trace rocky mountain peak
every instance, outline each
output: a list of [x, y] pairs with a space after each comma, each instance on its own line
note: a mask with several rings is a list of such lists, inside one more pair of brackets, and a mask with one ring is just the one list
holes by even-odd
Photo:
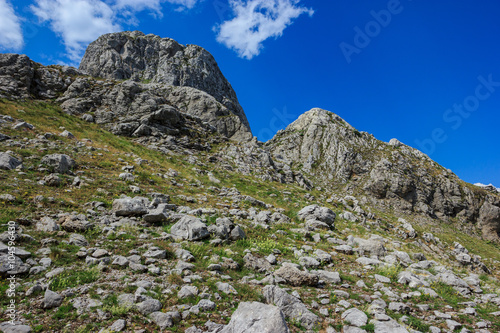
[[315, 180], [315, 184], [324, 187], [335, 186], [350, 194], [363, 194], [375, 204], [390, 207], [404, 213], [413, 212], [441, 219], [457, 218], [464, 221], [473, 221], [482, 226], [483, 236], [488, 239], [497, 239], [500, 228], [500, 202], [498, 197], [464, 182], [455, 175], [433, 161], [425, 154], [394, 139], [387, 143], [378, 140], [368, 133], [358, 131], [334, 113], [315, 107], [301, 116], [266, 144], [269, 151], [279, 161]]
[[342, 123], [352, 128], [352, 126], [345, 122], [341, 117], [330, 111], [325, 110], [320, 108], [312, 108], [312, 109], [300, 115], [298, 119], [289, 125], [287, 129], [300, 130], [304, 130], [311, 126], [326, 126], [330, 124], [334, 121]]
[[124, 32], [105, 34], [89, 45], [82, 60], [79, 69], [95, 77], [120, 80], [133, 78], [138, 81], [160, 83], [176, 86], [188, 86], [205, 92], [240, 116], [248, 128], [248, 121], [238, 101], [236, 94], [229, 83], [223, 75], [212, 55], [200, 46], [192, 45], [185, 46], [170, 38], [164, 38], [151, 34], [147, 35], [138, 31], [128, 31]]

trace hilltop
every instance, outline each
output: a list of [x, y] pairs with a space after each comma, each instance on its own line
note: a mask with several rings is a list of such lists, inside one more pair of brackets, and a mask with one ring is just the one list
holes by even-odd
[[[393, 139], [388, 144], [359, 131], [332, 112], [316, 108], [306, 112], [266, 144], [253, 139], [248, 121], [233, 89], [208, 51], [193, 45], [184, 46], [171, 39], [135, 32], [107, 34], [90, 44], [79, 68], [39, 65], [24, 55], [0, 54], [0, 275], [1, 307], [3, 332], [305, 332], [492, 332], [500, 330], [499, 250], [500, 198], [496, 189], [469, 185], [419, 151]], [[15, 245], [14, 262], [8, 258], [11, 237]], [[15, 277], [15, 288], [11, 288], [8, 277]], [[15, 311], [9, 311], [12, 298], [16, 302]], [[8, 322], [14, 313], [15, 325]]]

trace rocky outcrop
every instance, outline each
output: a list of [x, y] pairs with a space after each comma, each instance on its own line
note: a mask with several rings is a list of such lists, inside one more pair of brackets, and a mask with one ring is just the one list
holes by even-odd
[[[132, 79], [136, 81], [156, 83], [166, 86], [189, 87], [196, 89], [178, 89], [170, 97], [172, 104], [185, 106], [187, 113], [207, 120], [205, 113], [212, 113], [216, 117], [235, 116], [225, 130], [230, 138], [239, 132], [235, 137], [251, 139], [249, 124], [242, 108], [239, 104], [236, 94], [221, 72], [213, 56], [207, 50], [195, 45], [184, 46], [169, 38], [163, 38], [153, 35], [146, 35], [139, 31], [107, 34], [102, 36], [89, 45], [80, 65], [80, 69], [94, 77], [118, 80]], [[221, 119], [212, 123], [221, 133], [226, 134], [222, 129]]]
[[465, 183], [450, 171], [445, 169], [430, 159], [427, 155], [396, 140], [387, 143], [381, 142], [368, 133], [358, 131], [338, 116], [328, 111], [316, 108], [306, 112], [284, 130], [279, 132], [266, 145], [276, 161], [290, 166], [294, 171], [303, 172], [307, 177], [316, 179], [316, 185], [328, 186], [341, 184], [348, 193], [364, 195], [368, 200], [380, 206], [391, 207], [403, 213], [413, 212], [440, 219], [456, 218], [462, 221], [476, 223], [482, 228], [483, 235], [489, 239], [498, 239], [500, 228], [500, 204], [498, 196], [479, 188]]
[[135, 32], [124, 32], [104, 35], [90, 45], [81, 63], [81, 71], [65, 66], [44, 66], [34, 62], [24, 55], [12, 54], [0, 54], [0, 97], [19, 98], [56, 99], [65, 112], [102, 124], [114, 134], [137, 137], [151, 137], [167, 140], [172, 136], [200, 136], [207, 137], [216, 132], [236, 141], [249, 141], [252, 136], [246, 116], [231, 86], [222, 74], [213, 57], [203, 48], [193, 45], [184, 46], [171, 39]]
[[54, 98], [67, 89], [74, 79], [75, 76], [80, 74], [76, 69], [66, 66], [52, 66], [46, 67], [32, 61], [26, 55], [12, 54], [0, 54], [0, 97], [11, 98]]

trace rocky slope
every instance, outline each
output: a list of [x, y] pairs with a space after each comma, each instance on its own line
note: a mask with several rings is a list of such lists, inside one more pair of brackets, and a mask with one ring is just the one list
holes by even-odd
[[[0, 300], [1, 331], [6, 332], [251, 332], [378, 332], [492, 332], [500, 330], [500, 291], [499, 286], [500, 256], [496, 245], [459, 232], [453, 224], [421, 224], [415, 215], [404, 219], [379, 211], [368, 201], [327, 188], [305, 189], [297, 184], [268, 179], [245, 171], [244, 161], [258, 165], [271, 174], [265, 151], [226, 142], [214, 144], [211, 151], [190, 150], [189, 154], [166, 154], [104, 131], [97, 125], [64, 113], [57, 104], [35, 101], [15, 102], [0, 99], [0, 291], [4, 296]], [[223, 158], [224, 154], [235, 146], [233, 156], [250, 151], [250, 158]], [[10, 310], [11, 299], [15, 301], [15, 312]]]
[[337, 115], [321, 109], [312, 109], [301, 116], [266, 144], [276, 160], [280, 161], [308, 174], [323, 186], [328, 186], [341, 184], [344, 191], [363, 195], [375, 204], [383, 205], [404, 213], [417, 213], [444, 220], [455, 219], [463, 223], [477, 224], [482, 230], [482, 234], [486, 239], [497, 240], [500, 229], [500, 199], [497, 193], [489, 192], [463, 182], [449, 170], [443, 168], [419, 151], [403, 144], [395, 139], [388, 143], [381, 142], [368, 133], [357, 131]]

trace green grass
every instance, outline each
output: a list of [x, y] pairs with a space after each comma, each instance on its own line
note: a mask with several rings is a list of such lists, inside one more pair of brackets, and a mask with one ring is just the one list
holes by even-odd
[[98, 269], [96, 267], [80, 271], [71, 271], [67, 270], [53, 278], [52, 282], [50, 284], [50, 289], [55, 291], [58, 290], [62, 290], [94, 282], [98, 280], [100, 273]]
[[458, 306], [458, 303], [466, 301], [466, 299], [459, 294], [458, 293], [453, 287], [445, 284], [441, 282], [438, 282], [434, 284], [433, 283], [432, 287], [441, 298], [449, 305], [456, 307]]
[[412, 328], [421, 332], [429, 332], [430, 325], [426, 324], [421, 320], [415, 317], [411, 316], [408, 315], [407, 318], [408, 321], [406, 322], [408, 326], [409, 326]]
[[56, 312], [52, 317], [56, 320], [68, 319], [76, 316], [76, 313], [73, 313], [74, 310], [77, 310], [70, 304], [66, 305], [63, 305], [58, 308]]

